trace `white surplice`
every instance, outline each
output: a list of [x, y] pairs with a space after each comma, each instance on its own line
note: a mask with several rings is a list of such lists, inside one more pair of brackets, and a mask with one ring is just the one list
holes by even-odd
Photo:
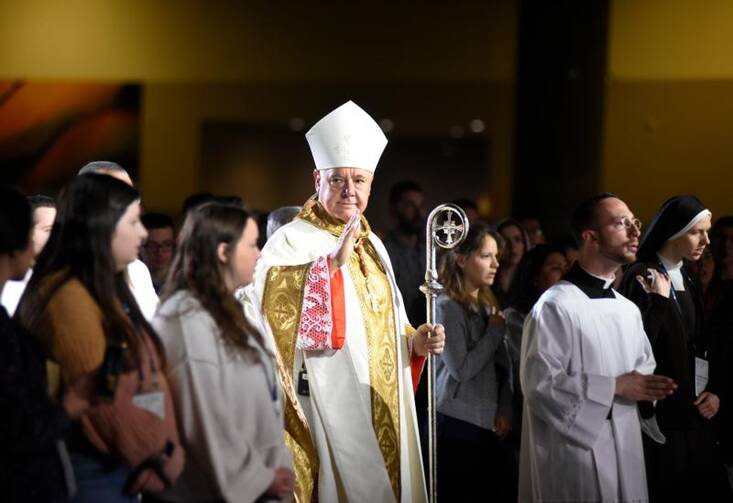
[[[297, 395], [309, 425], [320, 461], [318, 487], [319, 500], [325, 502], [393, 502], [395, 498], [372, 422], [368, 347], [361, 307], [347, 267], [343, 267], [346, 326], [345, 346], [340, 350], [314, 351], [296, 350], [292, 371], [293, 381], [298, 383], [298, 375], [304, 363], [307, 370], [310, 396]], [[419, 502], [427, 501], [411, 377], [410, 354], [405, 327], [409, 324], [386, 250], [377, 236], [371, 233], [369, 239], [377, 252], [387, 274], [393, 294], [393, 307], [399, 383], [401, 502]], [[336, 236], [299, 218], [280, 228], [267, 242], [255, 270], [255, 300], [261, 307], [268, 271], [270, 267], [308, 264], [331, 253], [337, 242]], [[261, 323], [272, 338], [267, 321]]]
[[614, 396], [616, 377], [633, 370], [651, 375], [656, 365], [638, 308], [614, 290], [615, 298], [591, 299], [572, 283], [563, 280], [544, 293], [524, 323], [520, 376], [524, 400], [520, 469], [519, 502], [611, 502], [615, 501], [642, 502], [648, 499], [639, 417], [636, 404]]

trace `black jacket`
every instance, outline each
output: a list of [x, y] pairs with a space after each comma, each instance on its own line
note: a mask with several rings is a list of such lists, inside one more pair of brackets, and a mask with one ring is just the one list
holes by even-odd
[[8, 317], [6, 310], [0, 305], [0, 447], [0, 499], [5, 502], [55, 502], [64, 500], [66, 491], [61, 462], [57, 450], [57, 442], [68, 431], [69, 420], [60, 406], [52, 401], [47, 392], [45, 361], [42, 357], [33, 338]]
[[719, 383], [720, 397], [720, 409], [714, 420], [716, 424], [724, 458], [728, 463], [733, 463], [733, 366], [730, 362], [733, 362], [733, 281], [724, 281], [719, 284], [708, 287], [717, 289], [714, 301], [708, 308], [707, 329], [707, 335], [711, 345], [711, 350], [716, 356], [716, 360], [723, 363], [716, 366], [715, 379]]
[[[643, 275], [649, 267], [662, 271], [658, 262], [635, 263], [625, 272], [621, 287], [622, 293], [639, 307], [641, 312], [645, 331], [651, 343], [657, 365], [655, 373], [672, 378], [679, 387], [672, 395], [657, 403], [656, 412], [658, 422], [663, 431], [667, 429], [679, 430], [696, 429], [704, 425], [706, 421], [699, 413], [693, 403], [695, 399], [695, 356], [708, 358], [709, 364], [709, 380], [706, 390], [719, 396], [719, 380], [716, 373], [719, 364], [715, 360], [715, 352], [709, 352], [710, 345], [704, 331], [704, 314], [699, 286], [687, 273], [684, 265], [681, 270], [685, 283], [685, 289], [690, 293], [694, 303], [695, 325], [693, 335], [690, 339], [685, 330], [682, 316], [672, 296], [666, 298], [657, 294], [647, 294], [636, 279], [636, 275]], [[648, 416], [649, 406], [641, 404], [642, 415]]]

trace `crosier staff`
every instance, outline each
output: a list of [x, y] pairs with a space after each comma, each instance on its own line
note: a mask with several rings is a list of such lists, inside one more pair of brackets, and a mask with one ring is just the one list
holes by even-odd
[[[436, 264], [436, 254], [437, 248], [452, 249], [461, 243], [467, 234], [469, 227], [469, 221], [464, 211], [458, 206], [451, 204], [442, 204], [433, 209], [427, 218], [426, 235], [426, 264], [425, 283], [419, 288], [426, 295], [427, 322], [433, 326], [436, 322], [435, 317], [437, 298], [443, 288], [439, 282]], [[428, 413], [429, 423], [428, 427], [429, 477], [428, 486], [430, 503], [437, 503], [437, 454], [436, 450], [437, 440], [435, 399], [435, 374], [434, 355], [428, 353], [427, 360], [428, 388]], [[455, 216], [458, 221], [454, 221]]]

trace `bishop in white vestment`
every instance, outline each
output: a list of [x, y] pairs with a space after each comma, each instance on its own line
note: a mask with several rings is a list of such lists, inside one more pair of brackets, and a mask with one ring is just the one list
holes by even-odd
[[433, 328], [426, 325], [414, 329], [410, 326], [385, 248], [362, 214], [367, 202], [374, 168], [387, 141], [375, 121], [350, 101], [323, 118], [306, 134], [316, 165], [315, 180], [317, 195], [309, 199], [293, 221], [279, 229], [267, 242], [256, 267], [254, 296], [265, 328], [275, 345], [281, 383], [285, 394], [286, 443], [294, 454], [297, 501], [348, 502], [426, 502], [426, 494], [413, 394], [424, 360], [424, 351], [441, 352], [445, 340], [442, 328], [433, 330], [437, 337], [426, 338]]

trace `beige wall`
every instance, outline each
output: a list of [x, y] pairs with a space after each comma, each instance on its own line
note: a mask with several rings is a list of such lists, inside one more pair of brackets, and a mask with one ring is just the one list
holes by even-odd
[[726, 0], [614, 0], [612, 6], [609, 52], [609, 66], [605, 109], [602, 187], [626, 198], [635, 212], [647, 222], [666, 198], [679, 193], [695, 193], [706, 203], [716, 216], [733, 213], [733, 62], [733, 2]]
[[[149, 208], [175, 212], [184, 196], [198, 188], [200, 153], [199, 137], [202, 120], [285, 122], [292, 116], [314, 119], [342, 98], [389, 104], [389, 118], [405, 118], [394, 134], [417, 134], [425, 124], [444, 136], [452, 125], [479, 117], [487, 122], [492, 144], [490, 170], [497, 212], [509, 210], [510, 195], [517, 15], [517, 0], [451, 3], [439, 2], [404, 3], [384, 2], [222, 2], [149, 0], [0, 0], [0, 78], [123, 80], [144, 83], [141, 143], [141, 184]], [[432, 109], [443, 115], [434, 121]]]

